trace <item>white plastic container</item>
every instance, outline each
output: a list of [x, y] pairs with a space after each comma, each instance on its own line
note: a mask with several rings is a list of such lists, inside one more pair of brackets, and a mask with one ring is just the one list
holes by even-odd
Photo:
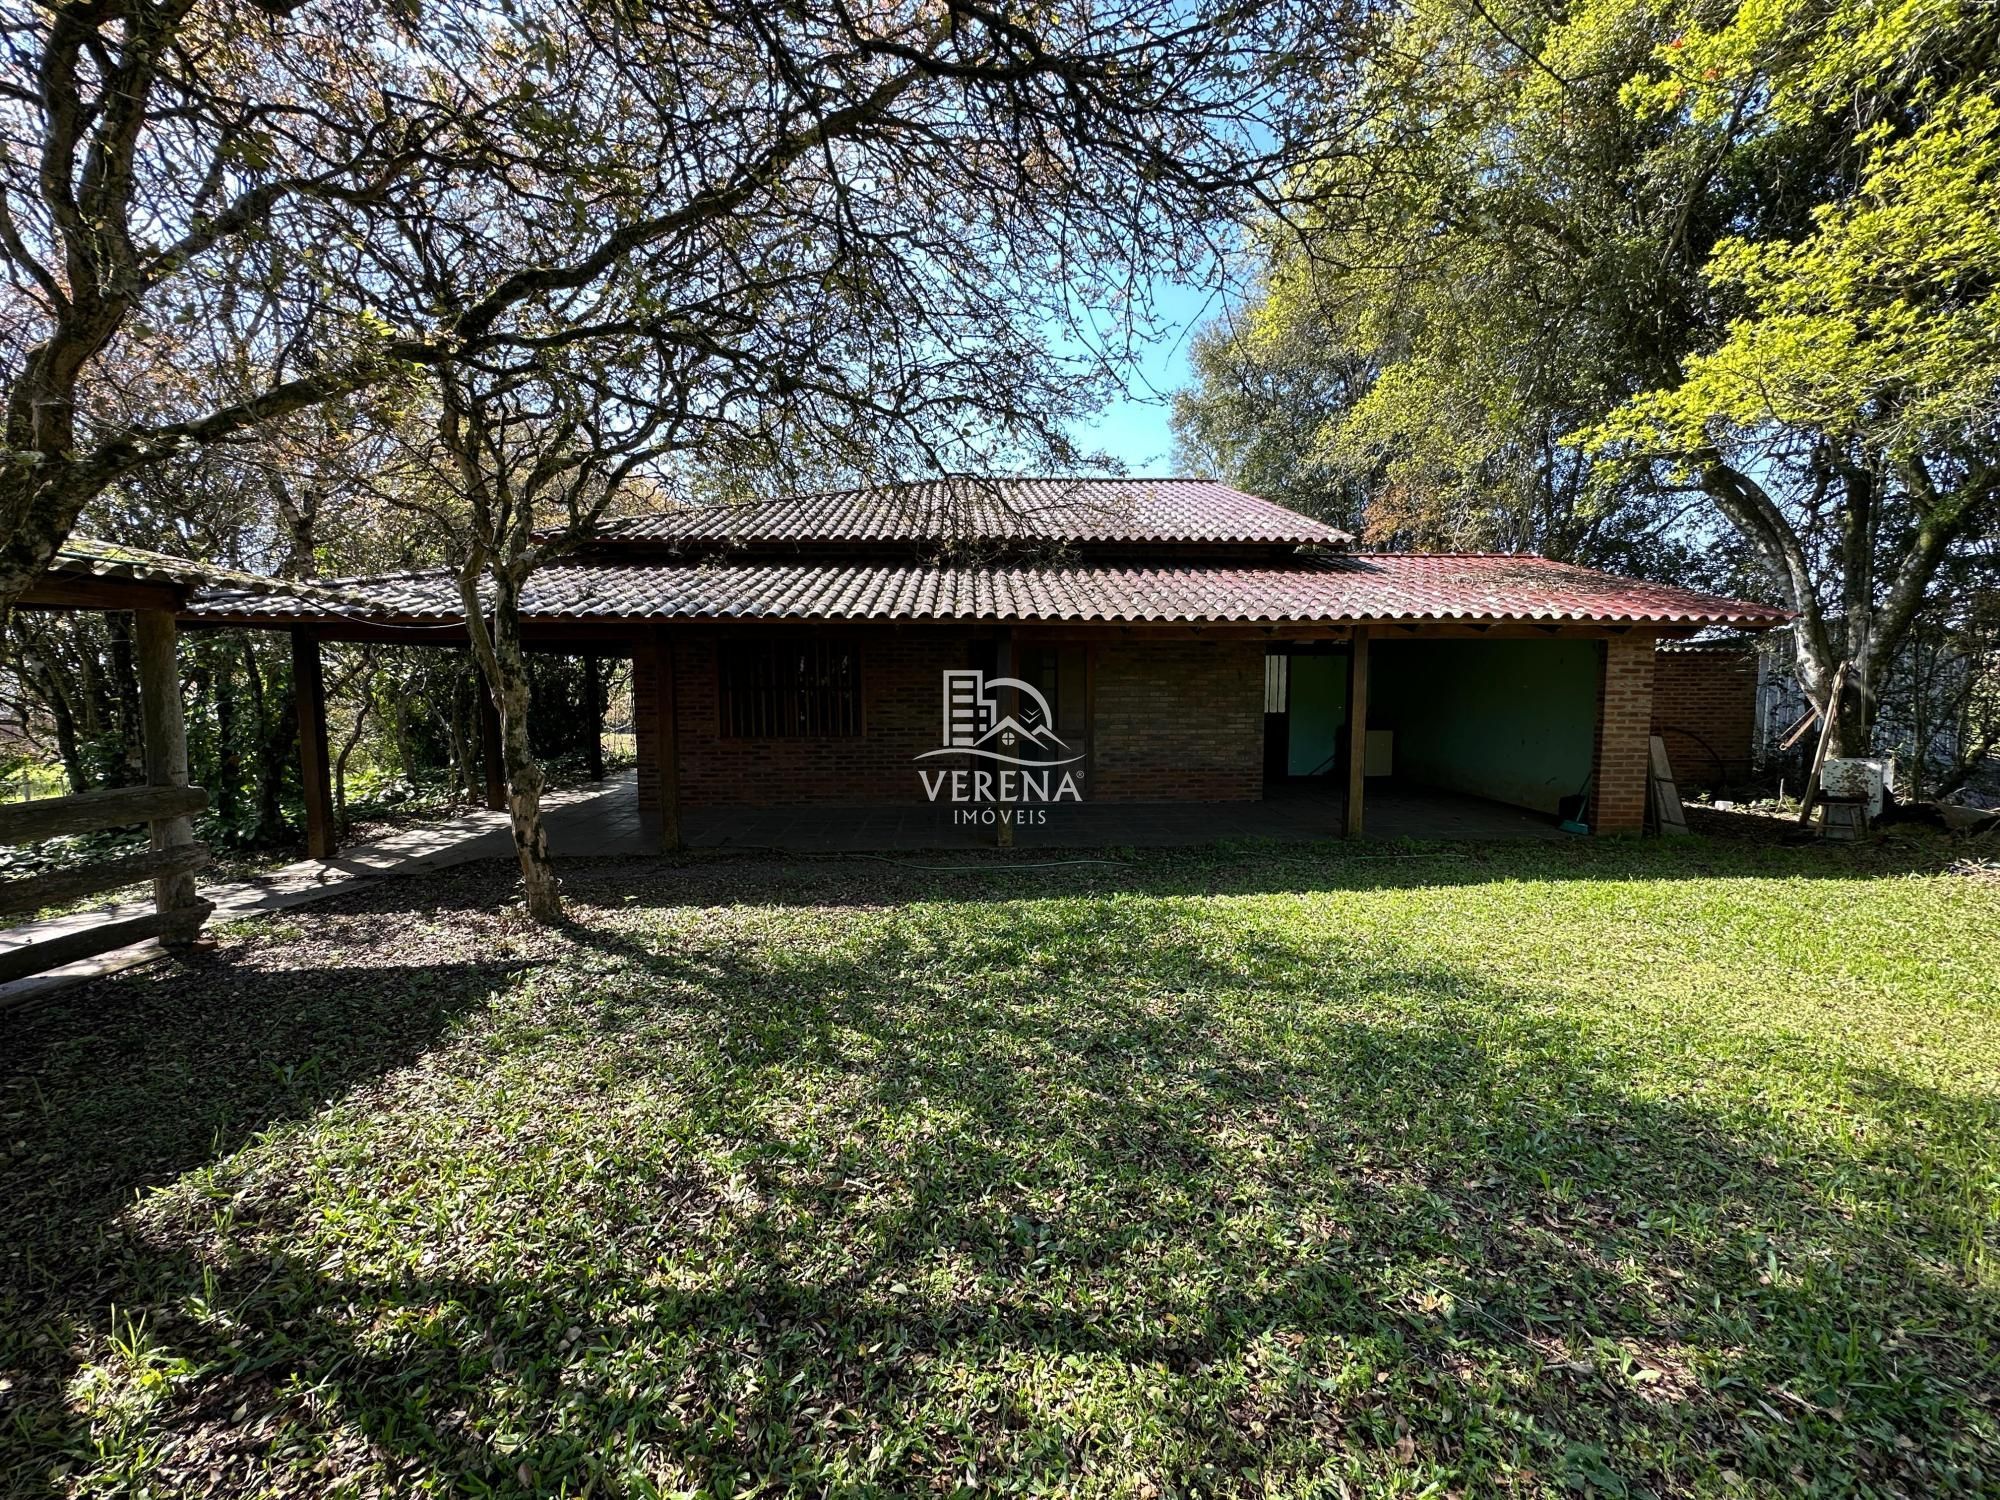
[[1888, 763], [1880, 759], [1858, 758], [1829, 758], [1821, 768], [1821, 788], [1828, 797], [1863, 801], [1867, 816], [1872, 819], [1880, 816], [1883, 810]]

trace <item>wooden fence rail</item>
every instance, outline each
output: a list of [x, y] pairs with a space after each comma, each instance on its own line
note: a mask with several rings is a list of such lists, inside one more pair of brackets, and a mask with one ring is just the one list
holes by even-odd
[[188, 786], [136, 786], [96, 790], [64, 797], [0, 806], [0, 844], [29, 844], [56, 837], [189, 816], [205, 809], [209, 800], [205, 789]]
[[[206, 790], [197, 787], [164, 786], [111, 789], [0, 809], [0, 844], [30, 843], [63, 834], [90, 832], [145, 822], [151, 825], [156, 848], [71, 869], [53, 871], [0, 882], [0, 915], [17, 915], [78, 897], [119, 888], [149, 877], [155, 881], [155, 911], [56, 934], [0, 951], [0, 985], [153, 938], [172, 944], [192, 941], [214, 906], [192, 894], [191, 872], [207, 864], [210, 850], [198, 842], [164, 842], [209, 802]], [[166, 900], [159, 895], [162, 885], [173, 888]]]
[[201, 869], [210, 862], [209, 847], [196, 843], [145, 851], [70, 869], [51, 871], [0, 882], [0, 918], [19, 917], [47, 907], [122, 888], [161, 875]]
[[147, 785], [99, 790], [37, 802], [0, 806], [0, 845], [37, 843], [47, 838], [148, 824], [151, 849], [82, 866], [0, 882], [0, 915], [13, 916], [151, 878], [154, 890], [154, 911], [66, 930], [0, 950], [0, 985], [156, 937], [171, 946], [193, 940], [214, 906], [197, 895], [192, 873], [207, 863], [209, 851], [194, 839], [192, 817], [208, 807], [208, 792], [189, 784], [174, 614], [165, 610], [142, 609], [134, 611], [134, 645], [144, 724]]

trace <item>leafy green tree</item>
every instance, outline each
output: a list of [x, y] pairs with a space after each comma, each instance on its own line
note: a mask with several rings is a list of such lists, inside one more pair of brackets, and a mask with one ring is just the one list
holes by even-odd
[[1659, 227], [1672, 216], [1664, 190], [1633, 190], [1649, 142], [1620, 102], [1621, 79], [1644, 59], [1662, 23], [1640, 10], [1597, 32], [1565, 25], [1558, 7], [1531, 3], [1496, 12], [1458, 0], [1423, 0], [1383, 22], [1354, 87], [1328, 101], [1333, 134], [1349, 148], [1290, 184], [1301, 232], [1262, 235], [1260, 294], [1225, 334], [1212, 329], [1197, 352], [1198, 385], [1180, 400], [1175, 422], [1187, 457], [1252, 477], [1242, 458], [1265, 454], [1262, 470], [1283, 480], [1281, 452], [1294, 447], [1305, 491], [1280, 481], [1271, 492], [1295, 500], [1332, 489], [1353, 509], [1368, 542], [1383, 546], [1520, 549], [1617, 566], [1673, 566], [1658, 538], [1663, 512], [1635, 501], [1603, 505], [1591, 493], [1591, 462], [1565, 439], [1627, 395], [1658, 361], [1661, 329], [1632, 325], [1632, 266], [1645, 263], [1657, 303], [1678, 310], [1699, 280], [1699, 255]]
[[1197, 331], [1189, 353], [1196, 383], [1175, 393], [1171, 417], [1180, 467], [1187, 472], [1228, 479], [1249, 491], [1358, 534], [1366, 527], [1367, 480], [1329, 451], [1322, 438], [1363, 395], [1374, 368], [1364, 355], [1321, 343], [1305, 319], [1263, 318], [1254, 329], [1227, 316]]
[[1774, 0], [1756, 4], [1421, 0], [1385, 19], [1357, 79], [1324, 101], [1349, 152], [1293, 181], [1304, 233], [1265, 236], [1258, 298], [1226, 335], [1212, 334], [1177, 423], [1188, 454], [1247, 475], [1303, 430], [1298, 473], [1318, 487], [1340, 478], [1362, 490], [1365, 534], [1401, 545], [1521, 547], [1661, 575], [1775, 588], [1797, 612], [1798, 659], [1807, 690], [1823, 705], [1842, 661], [1849, 690], [1834, 706], [1837, 749], [1860, 749], [1883, 674], [1920, 612], [1942, 609], [1940, 563], [1993, 533], [1996, 380], [1995, 96], [2000, 9], [1954, 0], [1883, 7], [1856, 0]]
[[1656, 76], [1627, 94], [1640, 119], [1681, 119], [1745, 156], [1767, 150], [1766, 138], [1819, 142], [1832, 185], [1800, 233], [1782, 236], [1732, 230], [1714, 245], [1705, 274], [1728, 320], [1666, 380], [1634, 395], [1587, 436], [1600, 453], [1669, 487], [1694, 488], [1711, 499], [1745, 537], [1796, 610], [1801, 678], [1823, 706], [1842, 662], [1848, 687], [1834, 708], [1835, 750], [1863, 750], [1883, 676], [1926, 606], [1947, 557], [2000, 526], [2000, 64], [2000, 11], [1933, 0], [1887, 9], [1870, 5], [1746, 7], [1713, 28], [1694, 24], [1657, 52]]

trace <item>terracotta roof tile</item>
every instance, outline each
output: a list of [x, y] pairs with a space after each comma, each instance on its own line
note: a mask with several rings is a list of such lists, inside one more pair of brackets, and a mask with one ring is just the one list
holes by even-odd
[[199, 588], [238, 590], [285, 595], [334, 607], [345, 605], [366, 607], [371, 601], [366, 595], [344, 594], [338, 586], [322, 582], [278, 579], [218, 564], [200, 563], [172, 555], [74, 534], [56, 550], [49, 572]]
[[1004, 479], [919, 482], [734, 505], [691, 508], [611, 522], [601, 533], [602, 542], [690, 546], [1032, 541], [1096, 544], [1192, 544], [1344, 545], [1352, 539], [1344, 532], [1218, 482], [1186, 479]]
[[[1325, 624], [1434, 621], [1773, 626], [1788, 618], [1781, 610], [1525, 556], [1397, 554], [1347, 554], [1250, 565], [979, 567], [857, 560], [666, 563], [569, 562], [533, 574], [523, 596], [526, 615], [541, 620], [975, 621]], [[233, 590], [207, 592], [193, 613], [217, 619], [345, 618], [440, 624], [458, 621], [458, 600], [451, 575], [441, 571], [339, 583], [343, 595], [370, 597], [373, 609], [324, 609], [311, 602]]]

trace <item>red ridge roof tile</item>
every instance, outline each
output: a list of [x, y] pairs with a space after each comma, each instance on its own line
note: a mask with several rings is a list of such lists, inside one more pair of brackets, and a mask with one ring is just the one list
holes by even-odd
[[1028, 479], [923, 481], [732, 505], [688, 508], [610, 522], [600, 533], [600, 543], [685, 546], [1042, 541], [1080, 544], [1343, 545], [1353, 540], [1347, 533], [1219, 482], [1194, 479]]

